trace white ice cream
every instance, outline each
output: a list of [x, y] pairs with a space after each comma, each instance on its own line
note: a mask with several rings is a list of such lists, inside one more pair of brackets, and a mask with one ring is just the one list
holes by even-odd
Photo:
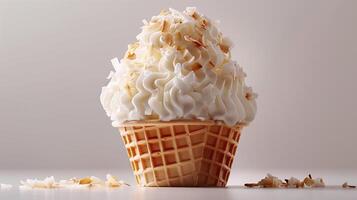
[[124, 58], [119, 61], [116, 57], [111, 61], [116, 71], [109, 74], [110, 83], [102, 89], [101, 102], [108, 116], [110, 116], [114, 126], [126, 121], [135, 120], [157, 119], [163, 121], [183, 119], [218, 120], [230, 126], [242, 123], [247, 124], [254, 119], [256, 112], [256, 95], [245, 83], [245, 74], [240, 66], [231, 59], [230, 51], [233, 43], [218, 30], [215, 23], [199, 13], [193, 8], [188, 8], [182, 13], [172, 9], [163, 11], [148, 22], [144, 20], [142, 31], [137, 37], [137, 42], [130, 44]]

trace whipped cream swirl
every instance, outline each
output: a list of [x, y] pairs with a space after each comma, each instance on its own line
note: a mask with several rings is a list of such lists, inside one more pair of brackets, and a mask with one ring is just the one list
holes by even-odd
[[215, 23], [197, 12], [195, 8], [189, 7], [182, 13], [172, 9], [161, 11], [160, 15], [154, 17], [148, 22], [144, 20], [142, 31], [137, 37], [137, 41], [129, 45], [125, 57], [119, 61], [116, 57], [112, 61], [115, 71], [110, 73], [109, 77], [110, 81], [107, 86], [103, 87], [100, 99], [105, 110], [115, 126], [126, 121], [155, 119], [165, 121], [185, 119], [214, 120], [222, 121], [229, 126], [233, 126], [237, 124], [247, 124], [254, 119], [256, 112], [256, 94], [244, 83], [246, 75], [238, 64], [231, 59], [230, 51], [233, 43], [218, 30]]

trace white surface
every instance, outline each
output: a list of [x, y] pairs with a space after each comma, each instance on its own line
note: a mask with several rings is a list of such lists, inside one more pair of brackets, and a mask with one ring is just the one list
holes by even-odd
[[[316, 170], [310, 171], [314, 177], [321, 176], [329, 186], [327, 188], [315, 189], [250, 189], [241, 186], [247, 182], [254, 182], [265, 176], [265, 172], [244, 170], [238, 171], [234, 171], [231, 176], [229, 184], [227, 188], [142, 188], [134, 186], [118, 188], [119, 189], [94, 189], [72, 190], [59, 189], [51, 190], [42, 189], [32, 190], [18, 190], [18, 184], [21, 179], [32, 178], [43, 178], [47, 176], [53, 175], [59, 179], [63, 178], [78, 177], [92, 175], [104, 178], [105, 173], [109, 172], [134, 185], [133, 178], [129, 171], [85, 171], [0, 171], [0, 182], [4, 182], [13, 184], [15, 188], [8, 190], [0, 190], [0, 200], [14, 200], [18, 199], [55, 200], [90, 199], [97, 200], [114, 199], [119, 200], [134, 199], [139, 200], [143, 199], [148, 200], [176, 200], [203, 199], [207, 200], [212, 199], [247, 199], [251, 200], [260, 199], [297, 199], [301, 200], [306, 199], [356, 199], [357, 195], [357, 189], [343, 189], [340, 185], [346, 181], [357, 183], [357, 174], [352, 171], [330, 171]], [[273, 171], [270, 172], [284, 179], [292, 175], [302, 179], [306, 172], [298, 171]]]
[[208, 17], [222, 21], [219, 28], [236, 44], [232, 51], [232, 57], [242, 65], [248, 76], [247, 81], [259, 95], [257, 118], [243, 133], [234, 166], [242, 168], [324, 168], [339, 169], [348, 168], [357, 169], [356, 143], [357, 139], [357, 95], [356, 90], [357, 56], [357, 0], [204, 0], [152, 0], [148, 1], [130, 0], [75, 0], [71, 1], [55, 0], [0, 0], [0, 169], [55, 168], [126, 168], [130, 167], [120, 138], [101, 106], [99, 100], [100, 89], [107, 83], [106, 78], [112, 68], [110, 58], [123, 56], [128, 45], [140, 31], [141, 21], [159, 13], [162, 8], [172, 7], [182, 10], [187, 6], [195, 6]]

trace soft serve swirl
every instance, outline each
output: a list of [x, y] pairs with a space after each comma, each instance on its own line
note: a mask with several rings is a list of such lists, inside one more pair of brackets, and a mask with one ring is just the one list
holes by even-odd
[[154, 16], [149, 22], [145, 21], [140, 34], [136, 37], [137, 41], [129, 45], [125, 56], [120, 61], [116, 58], [111, 61], [116, 71], [109, 74], [110, 81], [107, 86], [103, 87], [100, 98], [107, 115], [111, 117], [114, 126], [126, 121], [137, 120], [157, 119], [163, 121], [186, 119], [213, 120], [223, 121], [226, 125], [233, 126], [240, 123], [247, 124], [254, 119], [256, 111], [256, 95], [251, 88], [245, 85], [245, 74], [240, 66], [236, 62], [231, 60], [230, 50], [232, 46], [231, 41], [218, 30], [215, 23], [197, 12], [195, 8], [188, 8], [182, 13], [172, 9], [162, 11], [159, 16]]

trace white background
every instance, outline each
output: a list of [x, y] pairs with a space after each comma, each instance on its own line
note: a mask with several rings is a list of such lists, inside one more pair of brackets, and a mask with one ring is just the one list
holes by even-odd
[[101, 88], [107, 83], [106, 77], [112, 69], [110, 58], [123, 56], [128, 44], [132, 42], [140, 31], [141, 21], [159, 13], [162, 8], [172, 7], [182, 11], [187, 6], [196, 6], [198, 10], [212, 19], [221, 20], [220, 30], [236, 43], [232, 56], [241, 64], [248, 75], [247, 81], [259, 95], [257, 119], [243, 133], [234, 166], [238, 169], [259, 169], [267, 172], [273, 169], [297, 169], [301, 170], [322, 169], [346, 170], [356, 168], [357, 112], [356, 76], [357, 72], [357, 1], [298, 0], [240, 1], [109, 1], [8, 1], [0, 0], [0, 169], [103, 169], [122, 168], [129, 171], [130, 167], [121, 139], [102, 109], [99, 100]]

